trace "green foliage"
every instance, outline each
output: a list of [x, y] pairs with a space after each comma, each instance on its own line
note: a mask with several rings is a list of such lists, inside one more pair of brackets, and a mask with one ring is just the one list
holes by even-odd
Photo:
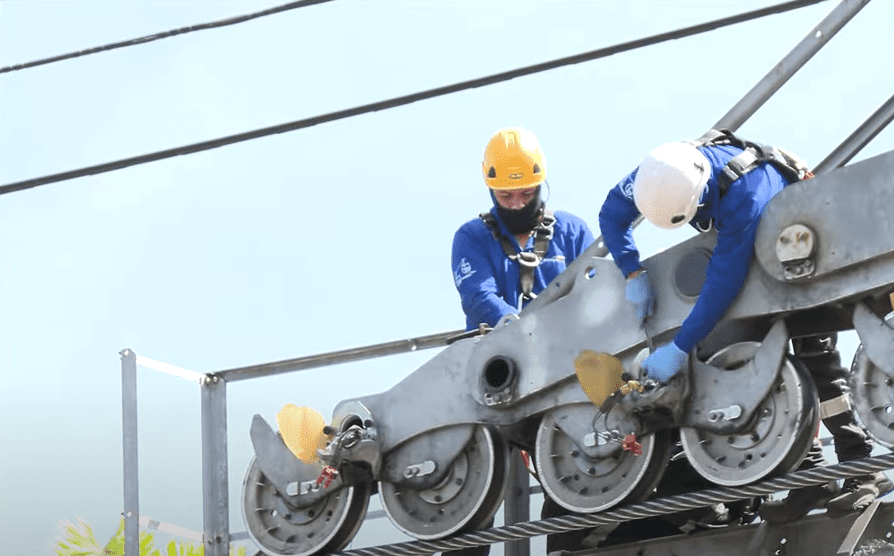
[[195, 545], [191, 542], [176, 543], [175, 541], [170, 541], [166, 548], [165, 556], [204, 556], [204, 546], [200, 545]]
[[[125, 552], [125, 521], [122, 517], [117, 531], [106, 545], [103, 552], [104, 556], [124, 556]], [[160, 551], [154, 546], [155, 542], [153, 534], [145, 531], [140, 533], [139, 538], [139, 556], [160, 556]]]
[[57, 556], [103, 556], [103, 547], [100, 546], [90, 526], [78, 517], [75, 523], [64, 521], [59, 526], [62, 538], [57, 539], [56, 545], [51, 548]]
[[[89, 524], [77, 517], [77, 524], [65, 521], [60, 524], [60, 532], [62, 536], [52, 548], [56, 556], [124, 556], [125, 550], [125, 519], [121, 519], [118, 530], [104, 547], [100, 546]], [[156, 548], [154, 533], [142, 531], [139, 536], [140, 543], [139, 556], [204, 556], [204, 546], [195, 544], [189, 541], [179, 542], [171, 541], [162, 549]], [[235, 548], [231, 546], [230, 551], [230, 556], [246, 556], [246, 547]]]
[[[170, 541], [167, 546], [165, 551], [162, 556], [204, 556], [204, 545], [196, 545], [191, 542], [187, 541], [180, 543], [174, 541]], [[240, 547], [234, 549], [231, 545], [230, 552], [230, 556], [246, 556], [246, 547]]]

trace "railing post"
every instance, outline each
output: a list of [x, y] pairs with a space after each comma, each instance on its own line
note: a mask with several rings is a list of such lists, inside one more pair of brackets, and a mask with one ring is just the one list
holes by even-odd
[[202, 469], [203, 481], [203, 527], [205, 556], [229, 556], [229, 531], [228, 484], [227, 469], [228, 465], [226, 407], [226, 382], [218, 376], [208, 373], [201, 382]]
[[[508, 473], [509, 477], [504, 503], [504, 524], [509, 525], [530, 521], [530, 476], [519, 451], [511, 448], [510, 452]], [[505, 556], [530, 556], [530, 540], [526, 538], [513, 541], [507, 541], [504, 546]]]
[[123, 514], [125, 522], [125, 556], [139, 556], [139, 489], [138, 466], [138, 433], [136, 355], [131, 349], [125, 349], [120, 352], [122, 377], [122, 414], [123, 454]]

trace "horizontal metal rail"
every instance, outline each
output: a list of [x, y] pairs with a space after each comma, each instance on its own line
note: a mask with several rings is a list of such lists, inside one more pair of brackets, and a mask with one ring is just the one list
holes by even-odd
[[362, 360], [444, 346], [449, 338], [465, 333], [465, 329], [454, 331], [354, 348], [338, 351], [237, 368], [210, 373], [228, 382], [250, 379]]

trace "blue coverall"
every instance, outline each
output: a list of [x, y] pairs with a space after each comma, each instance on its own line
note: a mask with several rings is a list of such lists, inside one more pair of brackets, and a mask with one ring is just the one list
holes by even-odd
[[[452, 251], [453, 276], [466, 317], [466, 330], [476, 329], [481, 322], [493, 327], [505, 315], [519, 312], [518, 303], [521, 291], [519, 280], [519, 263], [508, 258], [501, 245], [479, 217], [462, 225], [455, 234]], [[535, 270], [533, 292], [536, 296], [595, 240], [592, 232], [582, 219], [563, 211], [555, 211], [554, 232], [545, 257]], [[518, 251], [519, 246], [514, 236], [499, 217], [496, 210], [492, 208], [490, 212], [496, 219], [500, 232], [513, 243]], [[533, 237], [529, 237], [524, 250], [533, 251]]]

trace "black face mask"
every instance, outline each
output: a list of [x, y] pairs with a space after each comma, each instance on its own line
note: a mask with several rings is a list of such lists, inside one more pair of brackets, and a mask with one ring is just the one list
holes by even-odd
[[524, 206], [519, 209], [509, 209], [502, 207], [494, 198], [494, 205], [499, 216], [513, 234], [519, 234], [530, 232], [540, 221], [543, 211], [543, 204], [539, 189], [536, 196]]

